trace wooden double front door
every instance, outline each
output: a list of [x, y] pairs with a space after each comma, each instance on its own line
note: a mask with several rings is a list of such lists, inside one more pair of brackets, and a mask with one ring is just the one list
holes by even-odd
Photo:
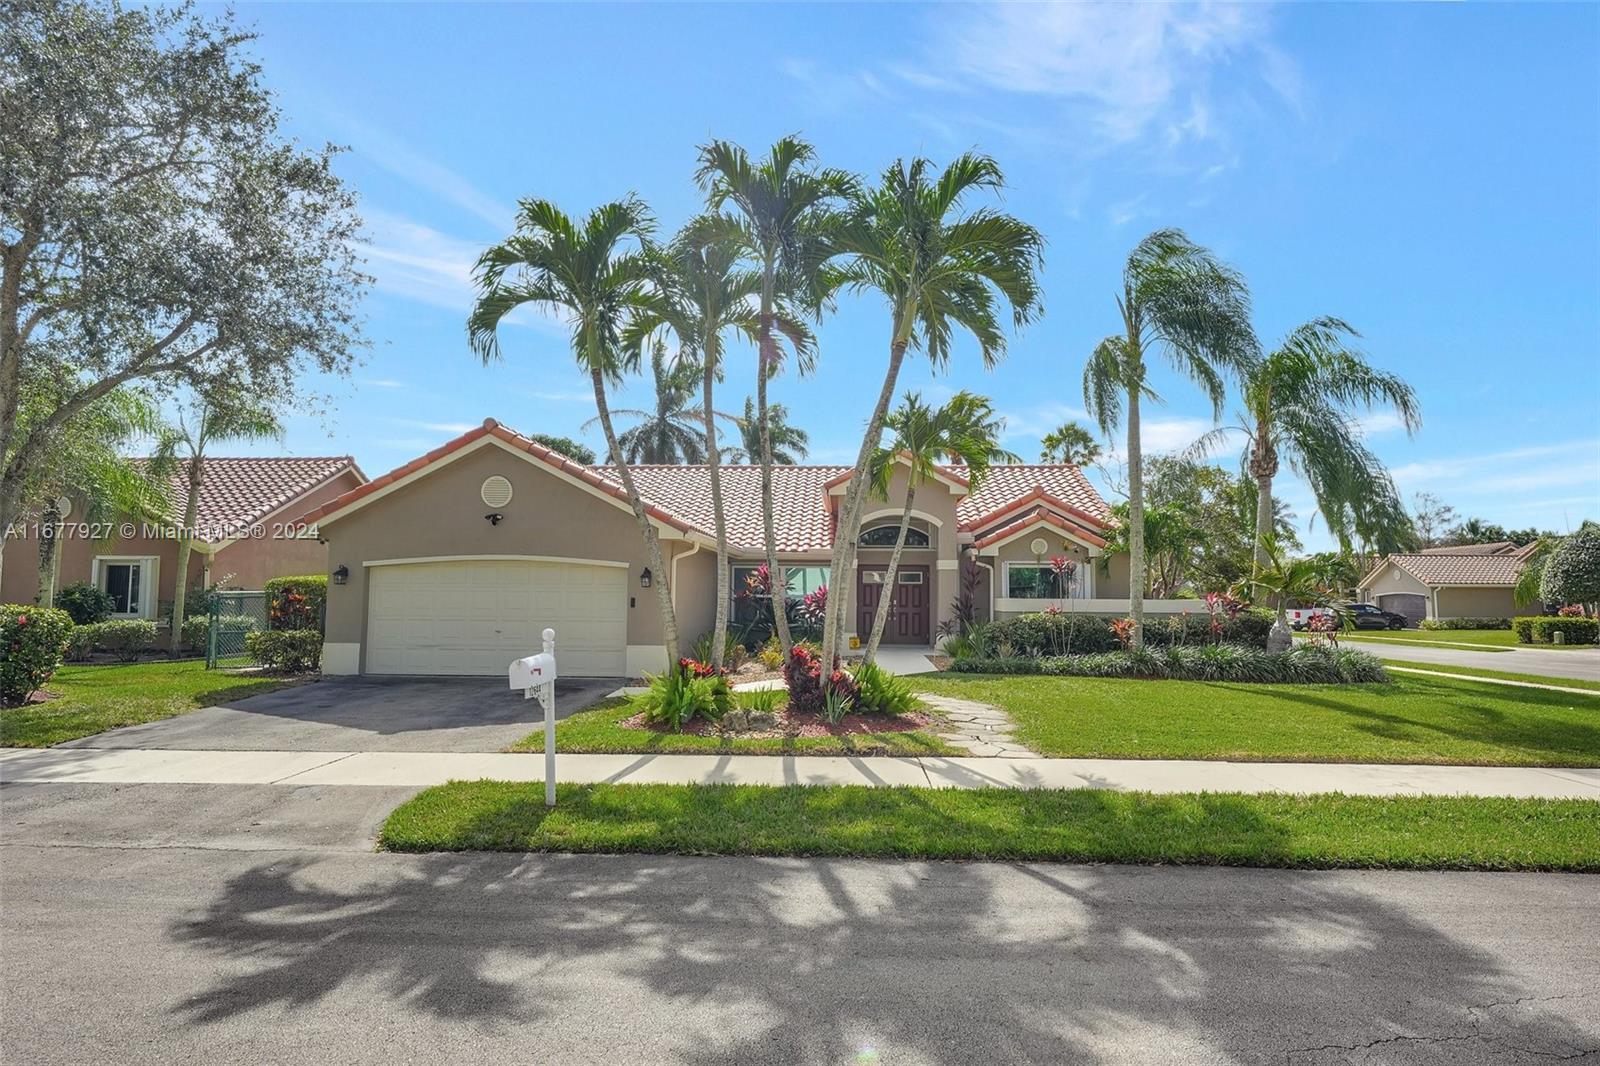
[[[897, 570], [890, 611], [882, 638], [884, 644], [928, 645], [930, 638], [930, 576], [928, 566], [902, 565]], [[864, 642], [869, 638], [881, 598], [885, 590], [886, 566], [859, 566], [857, 581], [857, 632]]]

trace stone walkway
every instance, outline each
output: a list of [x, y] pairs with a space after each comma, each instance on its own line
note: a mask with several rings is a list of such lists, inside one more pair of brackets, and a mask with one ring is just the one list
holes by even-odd
[[972, 756], [1021, 759], [1041, 757], [1023, 744], [1014, 736], [1015, 723], [1001, 708], [990, 704], [922, 693], [920, 698], [928, 705], [946, 716], [950, 724], [950, 730], [937, 734], [952, 745], [967, 750]]

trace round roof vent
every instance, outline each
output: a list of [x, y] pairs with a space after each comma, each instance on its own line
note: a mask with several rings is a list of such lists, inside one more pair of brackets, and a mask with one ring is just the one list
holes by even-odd
[[1032, 553], [1037, 556], [1043, 556], [1048, 550], [1049, 546], [1046, 540], [1041, 537], [1036, 537], [1031, 541], [1029, 546]]
[[480, 494], [483, 503], [492, 508], [499, 508], [504, 506], [512, 499], [513, 491], [511, 483], [505, 477], [498, 475], [489, 476], [482, 484]]

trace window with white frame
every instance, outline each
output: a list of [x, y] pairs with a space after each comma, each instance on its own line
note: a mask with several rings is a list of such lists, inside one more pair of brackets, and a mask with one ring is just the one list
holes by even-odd
[[1087, 589], [1087, 562], [1071, 560], [1065, 566], [1047, 560], [1042, 562], [1009, 562], [1005, 564], [1005, 596], [1016, 599], [1060, 599], [1085, 596]]
[[96, 584], [110, 596], [113, 605], [112, 616], [123, 618], [147, 618], [152, 616], [156, 593], [155, 582], [155, 559], [146, 557], [98, 557], [96, 561]]

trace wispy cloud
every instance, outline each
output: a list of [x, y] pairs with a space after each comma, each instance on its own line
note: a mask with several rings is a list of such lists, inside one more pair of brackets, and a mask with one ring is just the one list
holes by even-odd
[[1022, 409], [1000, 411], [1005, 423], [1005, 429], [1001, 437], [1002, 441], [1010, 443], [1028, 440], [1036, 441], [1058, 428], [1065, 422], [1074, 421], [1082, 422], [1091, 432], [1095, 431], [1086, 412], [1081, 408], [1055, 402]]
[[360, 378], [357, 383], [369, 387], [387, 389], [396, 389], [406, 387], [407, 383], [398, 379], [386, 378]]
[[1481, 454], [1417, 461], [1391, 468], [1392, 477], [1404, 492], [1433, 491], [1450, 499], [1490, 501], [1507, 495], [1561, 487], [1583, 486], [1592, 490], [1591, 499], [1600, 504], [1600, 439], [1593, 438], [1548, 445], [1541, 445]]
[[352, 154], [367, 159], [412, 184], [467, 211], [493, 226], [497, 234], [510, 229], [515, 216], [515, 207], [480, 190], [463, 176], [414, 149], [401, 138], [347, 114], [341, 114], [336, 120], [350, 131], [353, 143]]

